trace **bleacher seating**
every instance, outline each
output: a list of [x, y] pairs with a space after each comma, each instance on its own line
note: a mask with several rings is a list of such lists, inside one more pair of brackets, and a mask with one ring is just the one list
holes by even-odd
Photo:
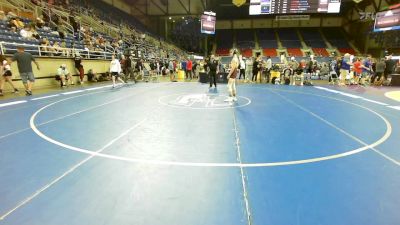
[[264, 48], [263, 51], [263, 55], [266, 56], [275, 57], [277, 56], [277, 52], [275, 48]]
[[357, 54], [355, 50], [352, 48], [338, 48], [339, 52], [343, 54], [344, 54], [348, 53], [352, 55], [356, 55]]
[[323, 30], [324, 34], [332, 46], [339, 48], [350, 48], [350, 47], [343, 34], [343, 32], [341, 28], [324, 28]]
[[302, 48], [302, 45], [300, 40], [295, 30], [294, 29], [282, 28], [283, 29], [278, 29], [277, 32], [278, 34], [283, 47], [290, 48]]
[[243, 49], [250, 49], [255, 47], [254, 32], [253, 30], [249, 29], [239, 29], [241, 30], [236, 30], [237, 46], [238, 48]]
[[329, 55], [328, 50], [327, 52], [326, 48], [312, 48], [313, 51], [315, 55], [326, 57], [330, 56]]
[[291, 56], [300, 57], [304, 55], [300, 48], [287, 48], [287, 51], [290, 57]]
[[230, 54], [230, 49], [220, 48], [219, 47], [216, 51], [216, 55], [221, 56], [229, 56]]
[[318, 29], [312, 28], [304, 28], [306, 29], [301, 29], [300, 32], [303, 38], [303, 39], [307, 46], [315, 48], [325, 48], [327, 47], [325, 42]]
[[232, 30], [217, 30], [216, 34], [217, 36], [217, 49], [216, 54], [219, 55], [229, 55], [229, 52], [230, 50], [233, 46], [233, 34]]
[[259, 44], [261, 48], [265, 49], [270, 48], [278, 48], [278, 44], [276, 39], [274, 30], [272, 29], [260, 29], [255, 31], [257, 35], [259, 40]]
[[241, 49], [241, 53], [243, 57], [252, 57], [253, 55], [253, 50], [251, 49]]

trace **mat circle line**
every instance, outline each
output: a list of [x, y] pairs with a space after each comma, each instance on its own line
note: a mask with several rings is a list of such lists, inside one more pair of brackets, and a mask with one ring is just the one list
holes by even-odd
[[[76, 96], [60, 100], [47, 105], [41, 108], [34, 113], [32, 115], [30, 119], [30, 127], [39, 137], [51, 143], [66, 149], [98, 157], [133, 163], [150, 164], [154, 165], [196, 167], [234, 167], [238, 168], [251, 167], [262, 167], [283, 166], [303, 164], [325, 161], [345, 157], [359, 153], [375, 147], [385, 142], [390, 136], [392, 132], [392, 127], [389, 121], [383, 116], [377, 112], [367, 107], [360, 105], [341, 99], [314, 94], [292, 91], [287, 92], [294, 92], [307, 95], [311, 95], [335, 100], [347, 103], [364, 109], [376, 115], [383, 120], [386, 126], [386, 132], [380, 139], [371, 144], [352, 150], [337, 154], [320, 157], [299, 160], [274, 162], [256, 163], [220, 163], [198, 162], [184, 162], [174, 161], [154, 160], [133, 158], [125, 157], [102, 153], [98, 153], [93, 151], [73, 146], [55, 140], [42, 133], [37, 127], [35, 123], [35, 120], [38, 114], [49, 107], [64, 101], [76, 98], [81, 96]], [[283, 90], [276, 90], [281, 91], [286, 92]]]

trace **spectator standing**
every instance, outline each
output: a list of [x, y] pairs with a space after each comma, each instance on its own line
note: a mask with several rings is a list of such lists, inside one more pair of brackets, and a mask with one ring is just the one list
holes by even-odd
[[379, 86], [381, 86], [383, 82], [384, 78], [384, 73], [386, 69], [386, 65], [385, 58], [382, 58], [381, 60], [376, 63], [376, 73], [374, 77], [373, 77], [371, 81], [374, 85]]
[[257, 53], [257, 56], [253, 63], [253, 67], [252, 82], [256, 82], [257, 80], [258, 74], [260, 71], [261, 67], [260, 63], [261, 61], [261, 54], [259, 53]]
[[17, 51], [18, 52], [13, 55], [12, 62], [16, 61], [18, 66], [19, 73], [26, 90], [26, 95], [28, 96], [32, 95], [32, 88], [35, 81], [35, 79], [32, 68], [32, 62], [36, 64], [38, 70], [40, 70], [39, 64], [35, 61], [34, 57], [29, 53], [25, 51], [23, 46], [18, 46]]
[[361, 79], [360, 81], [361, 85], [365, 85], [365, 81], [368, 80], [369, 77], [371, 77], [373, 70], [372, 71], [372, 66], [371, 55], [368, 55], [367, 58], [364, 59], [362, 63], [362, 72]]
[[217, 88], [217, 84], [216, 79], [217, 81], [217, 75], [219, 71], [218, 70], [218, 62], [215, 58], [214, 55], [211, 55], [209, 63], [207, 65], [209, 71], [210, 87], [211, 89], [213, 84], [214, 84], [215, 89]]
[[5, 82], [9, 83], [13, 89], [13, 93], [18, 93], [18, 91], [12, 81], [12, 77], [11, 68], [8, 62], [4, 56], [0, 54], [0, 96], [3, 96], [3, 90]]
[[340, 85], [346, 85], [346, 80], [349, 80], [349, 76], [350, 70], [352, 64], [350, 60], [350, 54], [346, 53], [343, 58], [341, 62], [340, 73], [340, 81], [341, 79]]
[[174, 62], [171, 60], [170, 60], [168, 65], [168, 69], [170, 74], [170, 81], [173, 82], [175, 81], [175, 69], [174, 69], [175, 67]]
[[136, 80], [134, 72], [134, 62], [132, 56], [127, 56], [126, 59], [125, 63], [125, 67], [126, 71], [125, 70], [126, 79], [133, 79], [133, 80], [136, 84]]
[[116, 79], [122, 83], [122, 84], [126, 84], [125, 83], [120, 77], [120, 74], [122, 70], [121, 65], [118, 59], [116, 59], [115, 55], [112, 55], [112, 60], [110, 64], [110, 71], [112, 78], [113, 86], [111, 87], [115, 88], [116, 80]]
[[193, 77], [192, 67], [193, 69], [193, 63], [191, 59], [188, 59], [186, 66], [186, 72], [187, 76], [186, 77], [190, 79], [191, 81]]
[[391, 54], [389, 55], [388, 55], [385, 61], [386, 66], [385, 69], [384, 75], [385, 79], [387, 79], [389, 75], [394, 74], [396, 70], [397, 64], [398, 61], [397, 61], [393, 59], [392, 58], [392, 54]]
[[81, 85], [84, 84], [84, 80], [83, 82], [84, 76], [84, 68], [82, 64], [82, 59], [80, 55], [80, 54], [77, 53], [75, 58], [74, 59], [75, 67], [76, 69], [79, 73], [80, 79], [80, 83]]
[[238, 79], [240, 80], [243, 75], [243, 78], [245, 81], [246, 77], [245, 71], [246, 67], [245, 58], [241, 57], [243, 56], [241, 54], [239, 57], [239, 64], [240, 74]]
[[247, 58], [246, 63], [246, 74], [245, 74], [247, 78], [247, 82], [248, 81], [252, 74], [253, 61], [252, 57], [248, 57], [250, 58]]
[[353, 65], [354, 78], [354, 82], [355, 84], [359, 84], [360, 80], [360, 78], [362, 71], [362, 64], [359, 58], [356, 58], [356, 59]]

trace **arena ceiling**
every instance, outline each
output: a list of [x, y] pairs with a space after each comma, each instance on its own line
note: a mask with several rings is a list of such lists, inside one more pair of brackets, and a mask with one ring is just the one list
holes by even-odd
[[[254, 18], [254, 16], [249, 16], [248, 8], [250, 0], [247, 0], [245, 5], [238, 7], [232, 4], [232, 0], [102, 0], [126, 11], [138, 18], [147, 19], [153, 17], [168, 17], [177, 18], [189, 16], [199, 16], [206, 10], [210, 10], [216, 12], [219, 19], [237, 19]], [[355, 9], [362, 10], [371, 5], [375, 10], [373, 11], [379, 11], [380, 7], [386, 5], [392, 5], [399, 2], [399, 0], [342, 0], [341, 15], [344, 15], [350, 11]], [[256, 16], [259, 17], [269, 17], [268, 16]]]

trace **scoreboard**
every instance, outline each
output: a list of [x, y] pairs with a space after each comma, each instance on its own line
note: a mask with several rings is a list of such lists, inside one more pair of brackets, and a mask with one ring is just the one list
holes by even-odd
[[249, 14], [252, 15], [284, 14], [319, 13], [339, 13], [340, 11], [341, 0], [250, 0]]

